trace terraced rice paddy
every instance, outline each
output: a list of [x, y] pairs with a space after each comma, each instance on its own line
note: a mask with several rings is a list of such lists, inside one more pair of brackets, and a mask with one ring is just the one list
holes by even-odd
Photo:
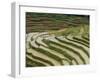
[[[58, 27], [58, 29], [54, 30], [54, 26], [53, 29], [49, 27], [51, 29], [45, 29], [45, 26], [43, 31], [43, 28], [39, 29], [39, 32], [37, 28], [34, 32], [34, 29], [33, 31], [28, 29], [26, 33], [26, 67], [31, 67], [48, 66], [58, 66], [65, 65], [63, 66], [68, 65], [82, 65], [89, 64], [90, 58], [89, 47], [90, 49], [89, 43], [90, 45], [89, 34], [89, 24], [83, 23], [85, 24], [80, 24], [73, 26], [75, 25], [67, 25], [67, 28], [66, 26], [62, 28], [63, 27]], [[43, 25], [42, 22], [41, 25]], [[41, 22], [40, 20], [39, 22]], [[39, 26], [40, 28], [40, 25]]]

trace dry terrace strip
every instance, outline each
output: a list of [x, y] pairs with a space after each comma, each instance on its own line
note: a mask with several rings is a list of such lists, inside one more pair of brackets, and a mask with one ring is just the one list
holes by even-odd
[[[82, 55], [87, 55], [88, 59], [89, 58], [89, 54], [84, 47], [86, 47], [88, 51], [88, 47], [80, 43], [77, 43], [80, 45], [76, 45], [73, 38], [72, 44], [70, 40], [70, 39], [65, 37], [65, 39], [69, 39], [70, 42], [68, 42], [64, 40], [58, 39], [60, 38], [55, 37], [55, 39], [59, 41], [60, 43], [57, 42], [44, 39], [41, 41], [45, 44], [49, 46], [48, 47], [38, 42], [37, 41], [38, 37], [35, 42], [38, 46], [39, 46], [41, 47], [37, 48], [30, 44], [31, 48], [36, 51], [47, 56], [48, 58], [52, 58], [52, 61], [49, 61], [40, 57], [38, 57], [38, 55], [34, 57], [35, 56], [31, 55], [29, 56], [34, 56], [31, 58], [33, 58], [37, 57], [36, 61], [39, 60], [44, 62], [49, 63], [50, 66], [54, 66], [55, 65], [56, 67], [56, 62], [55, 64], [51, 62], [53, 62], [53, 60], [56, 60], [57, 61], [59, 65], [67, 65], [63, 63], [63, 60], [67, 60], [65, 61], [69, 63], [69, 65], [73, 65], [72, 61], [74, 61], [74, 64], [81, 64], [87, 64], [84, 58], [85, 57], [82, 57], [81, 52], [80, 54], [78, 50], [77, 52], [78, 49], [84, 52], [84, 54]], [[78, 59], [76, 58], [74, 57], [76, 56], [71, 56], [70, 53], [67, 52], [67, 50], [70, 51], [75, 54], [79, 57]], [[62, 58], [58, 55], [60, 54], [64, 56], [64, 58]], [[71, 48], [68, 46], [67, 45], [69, 45], [73, 47], [74, 48]], [[79, 61], [80, 58], [81, 61], [81, 63]], [[88, 43], [85, 43], [86, 44], [88, 45]], [[29, 66], [28, 64], [30, 63], [26, 64]], [[74, 49], [77, 48], [76, 50]], [[41, 37], [40, 35], [39, 37]], [[78, 39], [80, 39], [79, 37]], [[84, 43], [84, 41], [82, 42]], [[65, 45], [63, 45], [64, 43]], [[44, 65], [46, 65], [45, 63]]]

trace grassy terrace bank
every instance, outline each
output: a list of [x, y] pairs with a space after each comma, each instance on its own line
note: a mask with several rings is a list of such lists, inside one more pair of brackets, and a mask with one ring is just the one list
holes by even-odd
[[26, 33], [35, 32], [42, 32], [50, 30], [58, 30], [72, 26], [75, 27], [83, 25], [89, 25], [89, 16], [87, 15], [79, 15], [65, 14], [58, 14], [44, 13], [36, 13], [26, 12]]

